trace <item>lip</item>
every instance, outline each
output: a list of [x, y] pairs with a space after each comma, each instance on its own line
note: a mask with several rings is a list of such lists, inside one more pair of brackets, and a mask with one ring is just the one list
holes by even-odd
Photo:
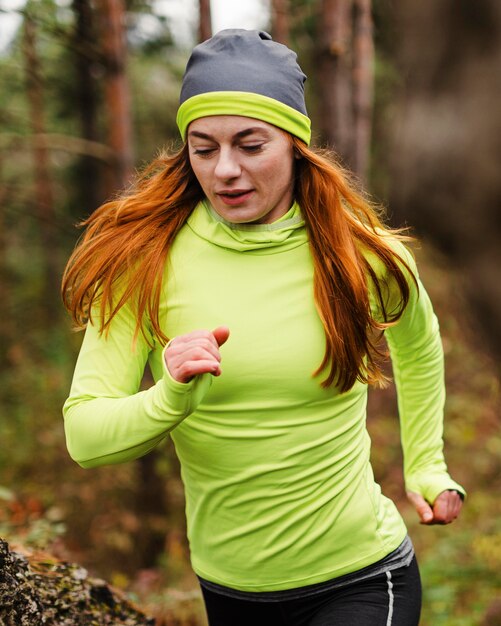
[[[230, 189], [228, 190], [223, 190], [216, 193], [216, 194], [222, 201], [224, 203], [229, 206], [237, 206], [247, 201], [255, 191], [252, 189]], [[225, 195], [227, 194], [233, 194], [231, 195]], [[240, 194], [236, 196], [234, 194]]]

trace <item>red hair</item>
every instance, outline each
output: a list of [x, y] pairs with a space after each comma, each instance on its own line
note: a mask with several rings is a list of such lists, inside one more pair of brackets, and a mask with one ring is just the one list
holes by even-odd
[[[78, 328], [82, 328], [91, 318], [91, 312], [94, 304], [100, 301], [100, 331], [106, 331], [118, 310], [128, 301], [134, 298], [137, 309], [137, 331], [142, 328], [145, 312], [151, 321], [153, 330], [160, 340], [166, 342], [167, 338], [160, 328], [158, 313], [163, 272], [170, 245], [194, 208], [203, 197], [203, 193], [189, 163], [188, 150], [187, 146], [171, 155], [163, 153], [144, 170], [133, 187], [118, 198], [105, 203], [80, 225], [87, 229], [70, 257], [63, 276], [62, 287], [63, 301]], [[118, 301], [114, 288], [120, 278], [126, 278]]]
[[[325, 330], [327, 351], [315, 375], [328, 370], [323, 386], [335, 385], [342, 391], [348, 391], [357, 379], [366, 383], [382, 383], [385, 379], [378, 363], [378, 340], [384, 329], [398, 320], [409, 300], [409, 287], [404, 271], [413, 272], [388, 242], [388, 234], [397, 239], [407, 239], [398, 231], [392, 231], [383, 225], [374, 206], [356, 190], [356, 186], [329, 154], [310, 149], [298, 138], [291, 137], [296, 159], [295, 197], [301, 208], [307, 227], [314, 264], [314, 290], [317, 309]], [[159, 302], [166, 261], [170, 247], [180, 229], [204, 194], [190, 166], [187, 145], [172, 155], [162, 154], [143, 172], [131, 189], [118, 198], [104, 204], [82, 223], [86, 230], [69, 260], [63, 277], [62, 290], [63, 300], [77, 326], [82, 327], [90, 319], [93, 305], [100, 301], [100, 330], [106, 333], [114, 316], [127, 301], [135, 302], [137, 318], [136, 334], [144, 329], [145, 314], [149, 320], [153, 331], [161, 343], [169, 341], [159, 324]], [[382, 290], [389, 280], [398, 288], [400, 304], [391, 316], [386, 313]], [[384, 321], [377, 321], [370, 309], [369, 288], [374, 288]], [[381, 277], [372, 266], [368, 258], [377, 258], [385, 269]], [[121, 286], [119, 298], [115, 292], [119, 281]]]
[[[356, 189], [356, 185], [348, 172], [343, 170], [331, 152], [310, 149], [300, 140], [293, 136], [292, 141], [296, 155], [300, 157], [297, 164], [295, 196], [305, 220], [314, 264], [314, 292], [316, 305], [326, 333], [326, 351], [315, 376], [329, 368], [328, 375], [321, 385], [328, 386], [335, 384], [342, 392], [350, 389], [357, 379], [364, 383], [383, 384], [386, 380], [378, 362], [383, 355], [377, 345], [385, 328], [397, 322], [408, 303], [410, 290], [404, 269], [415, 279], [411, 269], [395, 251], [391, 240], [410, 240], [399, 230], [385, 227], [378, 215], [378, 209]], [[389, 316], [383, 294], [390, 285], [396, 287], [400, 295], [398, 307]], [[369, 288], [374, 289], [382, 320], [376, 319], [370, 305]], [[385, 268], [381, 276], [373, 266], [374, 256]]]

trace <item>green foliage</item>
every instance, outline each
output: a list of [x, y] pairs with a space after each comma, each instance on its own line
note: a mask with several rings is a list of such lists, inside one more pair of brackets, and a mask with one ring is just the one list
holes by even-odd
[[[471, 626], [480, 624], [488, 606], [495, 597], [501, 585], [500, 565], [501, 561], [500, 524], [496, 521], [497, 529], [482, 529], [482, 535], [475, 523], [468, 528], [456, 528], [454, 539], [439, 541], [428, 553], [422, 564], [422, 575], [424, 583], [424, 596], [423, 625], [446, 626], [452, 623]], [[484, 509], [483, 514], [491, 515], [490, 505]], [[465, 512], [466, 522], [473, 522], [469, 513]]]

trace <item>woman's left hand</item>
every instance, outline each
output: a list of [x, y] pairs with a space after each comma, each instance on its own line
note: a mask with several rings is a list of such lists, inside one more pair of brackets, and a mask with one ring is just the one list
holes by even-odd
[[420, 518], [420, 522], [426, 525], [443, 524], [449, 524], [457, 518], [462, 508], [462, 499], [460, 495], [457, 491], [447, 490], [439, 494], [435, 500], [432, 506], [419, 494], [414, 492], [408, 491], [407, 496], [414, 506]]

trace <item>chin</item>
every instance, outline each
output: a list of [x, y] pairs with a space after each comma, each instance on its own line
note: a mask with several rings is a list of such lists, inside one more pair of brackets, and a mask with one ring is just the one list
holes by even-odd
[[258, 222], [266, 217], [264, 216], [254, 214], [250, 214], [244, 210], [237, 208], [233, 210], [227, 210], [222, 211], [215, 209], [218, 214], [226, 221], [235, 224], [249, 224]]

